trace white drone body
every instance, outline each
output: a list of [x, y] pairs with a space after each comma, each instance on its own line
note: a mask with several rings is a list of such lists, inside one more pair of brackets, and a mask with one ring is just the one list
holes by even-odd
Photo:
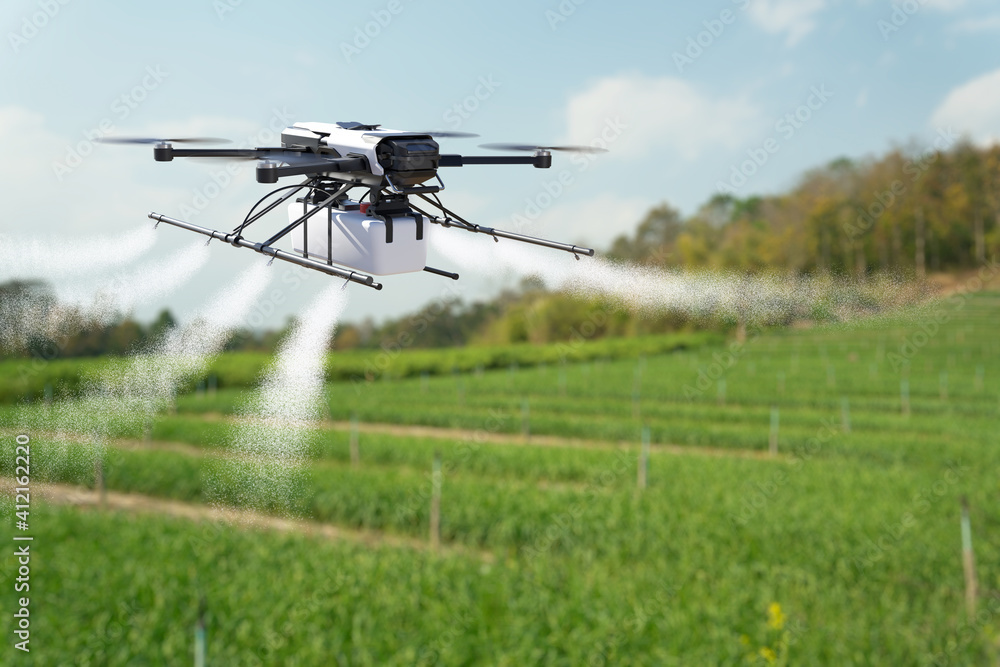
[[[306, 176], [303, 182], [277, 188], [257, 202], [234, 232], [226, 233], [154, 213], [148, 217], [242, 247], [377, 289], [383, 288], [372, 277], [424, 271], [458, 280], [457, 274], [426, 266], [427, 238], [431, 225], [457, 228], [470, 232], [535, 244], [572, 253], [576, 258], [594, 255], [594, 250], [473, 224], [444, 207], [436, 195], [445, 189], [437, 170], [444, 167], [523, 164], [549, 169], [553, 150], [597, 152], [591, 147], [547, 147], [515, 144], [485, 145], [489, 148], [532, 152], [531, 156], [467, 156], [441, 153], [435, 137], [475, 136], [461, 133], [399, 131], [353, 122], [302, 122], [282, 130], [280, 147], [245, 149], [202, 149], [174, 148], [173, 143], [219, 140], [123, 138], [104, 140], [109, 143], [152, 143], [155, 161], [171, 161], [176, 157], [206, 157], [257, 160], [256, 181], [271, 185], [288, 176]], [[245, 229], [285, 202], [290, 223], [263, 242], [253, 242], [243, 238]], [[273, 244], [290, 236], [292, 251], [280, 250]], [[352, 198], [349, 193], [359, 190], [361, 194]], [[262, 207], [266, 201], [281, 193], [276, 199]], [[434, 214], [422, 207], [436, 207]]]

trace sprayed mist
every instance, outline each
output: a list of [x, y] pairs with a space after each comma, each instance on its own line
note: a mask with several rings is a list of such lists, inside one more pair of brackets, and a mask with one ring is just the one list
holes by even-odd
[[434, 249], [466, 269], [496, 277], [517, 276], [537, 276], [551, 289], [562, 289], [581, 296], [609, 298], [629, 309], [648, 315], [671, 310], [695, 317], [722, 316], [747, 322], [768, 323], [821, 316], [843, 319], [874, 313], [915, 301], [924, 295], [922, 286], [888, 276], [881, 276], [866, 280], [725, 272], [666, 270], [597, 258], [584, 257], [576, 262], [571, 256], [514, 242], [483, 243], [476, 236], [455, 234], [434, 234], [431, 238]]
[[325, 363], [331, 337], [347, 302], [347, 294], [339, 283], [334, 283], [316, 297], [281, 346], [260, 387], [248, 401], [236, 426], [231, 449], [233, 458], [220, 462], [216, 470], [211, 471], [211, 492], [216, 502], [240, 504], [272, 511], [288, 512], [293, 502], [310, 433], [323, 414]]
[[[62, 466], [86, 465], [95, 456], [102, 456], [108, 438], [132, 435], [148, 427], [157, 413], [172, 402], [180, 384], [204, 371], [212, 357], [220, 352], [231, 333], [245, 321], [274, 274], [261, 261], [243, 272], [196, 313], [188, 325], [171, 330], [161, 342], [108, 369], [98, 377], [89, 379], [80, 398], [60, 401], [46, 411], [28, 408], [18, 412], [18, 423], [31, 426], [33, 432], [48, 432], [63, 445], [44, 453], [39, 449], [39, 459], [46, 458], [44, 467], [53, 470]], [[90, 445], [81, 461], [68, 461], [66, 443], [81, 440]]]
[[57, 340], [93, 325], [103, 326], [110, 324], [139, 305], [162, 297], [189, 281], [206, 264], [210, 254], [204, 243], [197, 242], [161, 260], [137, 268], [116, 273], [89, 284], [81, 284], [77, 281], [56, 282], [54, 297], [42, 291], [32, 291], [13, 298], [5, 298], [0, 305], [0, 334], [6, 347], [14, 348], [23, 347], [30, 338], [37, 336]]
[[35, 277], [49, 280], [59, 277], [109, 269], [125, 265], [135, 260], [152, 248], [156, 239], [153, 224], [144, 225], [138, 229], [112, 237], [95, 237], [79, 240], [69, 240], [58, 237], [21, 240], [0, 234], [0, 281], [16, 278]]

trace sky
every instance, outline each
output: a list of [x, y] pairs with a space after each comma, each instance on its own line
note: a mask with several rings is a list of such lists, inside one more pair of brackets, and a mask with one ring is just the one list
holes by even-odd
[[[607, 147], [608, 153], [587, 157], [556, 154], [550, 171], [523, 166], [484, 166], [442, 171], [444, 203], [470, 221], [601, 249], [633, 230], [647, 210], [665, 201], [688, 215], [716, 193], [767, 194], [792, 188], [804, 171], [843, 156], [859, 159], [903, 145], [932, 145], [939, 136], [963, 135], [984, 146], [1000, 137], [1000, 4], [979, 0], [717, 0], [710, 2], [608, 2], [604, 0], [509, 0], [503, 3], [397, 0], [267, 3], [260, 0], [179, 0], [169, 3], [116, 3], [105, 0], [7, 0], [0, 8], [0, 169], [5, 197], [0, 232], [0, 279], [41, 277], [67, 290], [99, 289], [105, 269], [79, 270], [89, 254], [121, 255], [114, 271], [151, 280], [198, 237], [164, 224], [146, 241], [150, 210], [225, 231], [234, 228], [269, 187], [255, 182], [252, 165], [186, 160], [155, 164], [149, 147], [94, 143], [102, 135], [226, 137], [237, 147], [276, 145], [281, 128], [296, 122], [356, 121], [412, 131], [453, 130], [479, 133], [477, 139], [441, 139], [443, 153], [483, 154], [477, 143], [583, 144]], [[394, 318], [441, 298], [485, 299], [519, 279], [464, 275], [458, 284], [427, 273], [385, 277], [382, 292], [352, 285], [345, 320]], [[146, 322], [167, 307], [182, 319], [260, 255], [214, 242], [203, 265], [188, 278], [135, 299], [132, 315]], [[251, 325], [279, 327], [334, 278], [275, 265], [277, 291], [265, 299]], [[27, 249], [52, 249], [45, 261], [11, 261]], [[478, 251], [491, 253], [492, 238], [478, 237]], [[453, 269], [432, 251], [428, 265]], [[280, 212], [256, 224], [282, 225]], [[553, 250], [551, 262], [575, 261]]]

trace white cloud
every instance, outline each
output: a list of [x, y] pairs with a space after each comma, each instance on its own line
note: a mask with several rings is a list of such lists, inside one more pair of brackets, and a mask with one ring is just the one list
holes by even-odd
[[[792, 47], [816, 27], [815, 15], [822, 11], [826, 5], [826, 0], [753, 0], [747, 10], [749, 15], [756, 24], [767, 32], [773, 34], [787, 33], [786, 45]], [[935, 0], [941, 2], [948, 0]], [[933, 0], [927, 0], [929, 4]]]
[[977, 144], [984, 145], [1000, 142], [1000, 68], [958, 86], [951, 91], [933, 113], [931, 123], [937, 127], [953, 127], [956, 131], [969, 135]]
[[632, 74], [601, 79], [585, 91], [570, 99], [567, 109], [567, 125], [570, 143], [590, 145], [597, 139], [603, 139], [614, 157], [636, 158], [656, 151], [670, 151], [665, 155], [671, 159], [676, 152], [685, 160], [694, 161], [706, 150], [716, 147], [736, 148], [761, 128], [759, 109], [743, 98], [712, 99], [684, 80], [668, 76], [656, 78]]

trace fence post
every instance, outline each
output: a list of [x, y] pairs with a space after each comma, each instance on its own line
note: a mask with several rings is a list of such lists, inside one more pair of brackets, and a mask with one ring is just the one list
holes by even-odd
[[644, 490], [647, 486], [647, 472], [649, 455], [650, 441], [650, 428], [646, 426], [642, 428], [641, 441], [641, 445], [638, 472], [638, 486], [640, 490]]

